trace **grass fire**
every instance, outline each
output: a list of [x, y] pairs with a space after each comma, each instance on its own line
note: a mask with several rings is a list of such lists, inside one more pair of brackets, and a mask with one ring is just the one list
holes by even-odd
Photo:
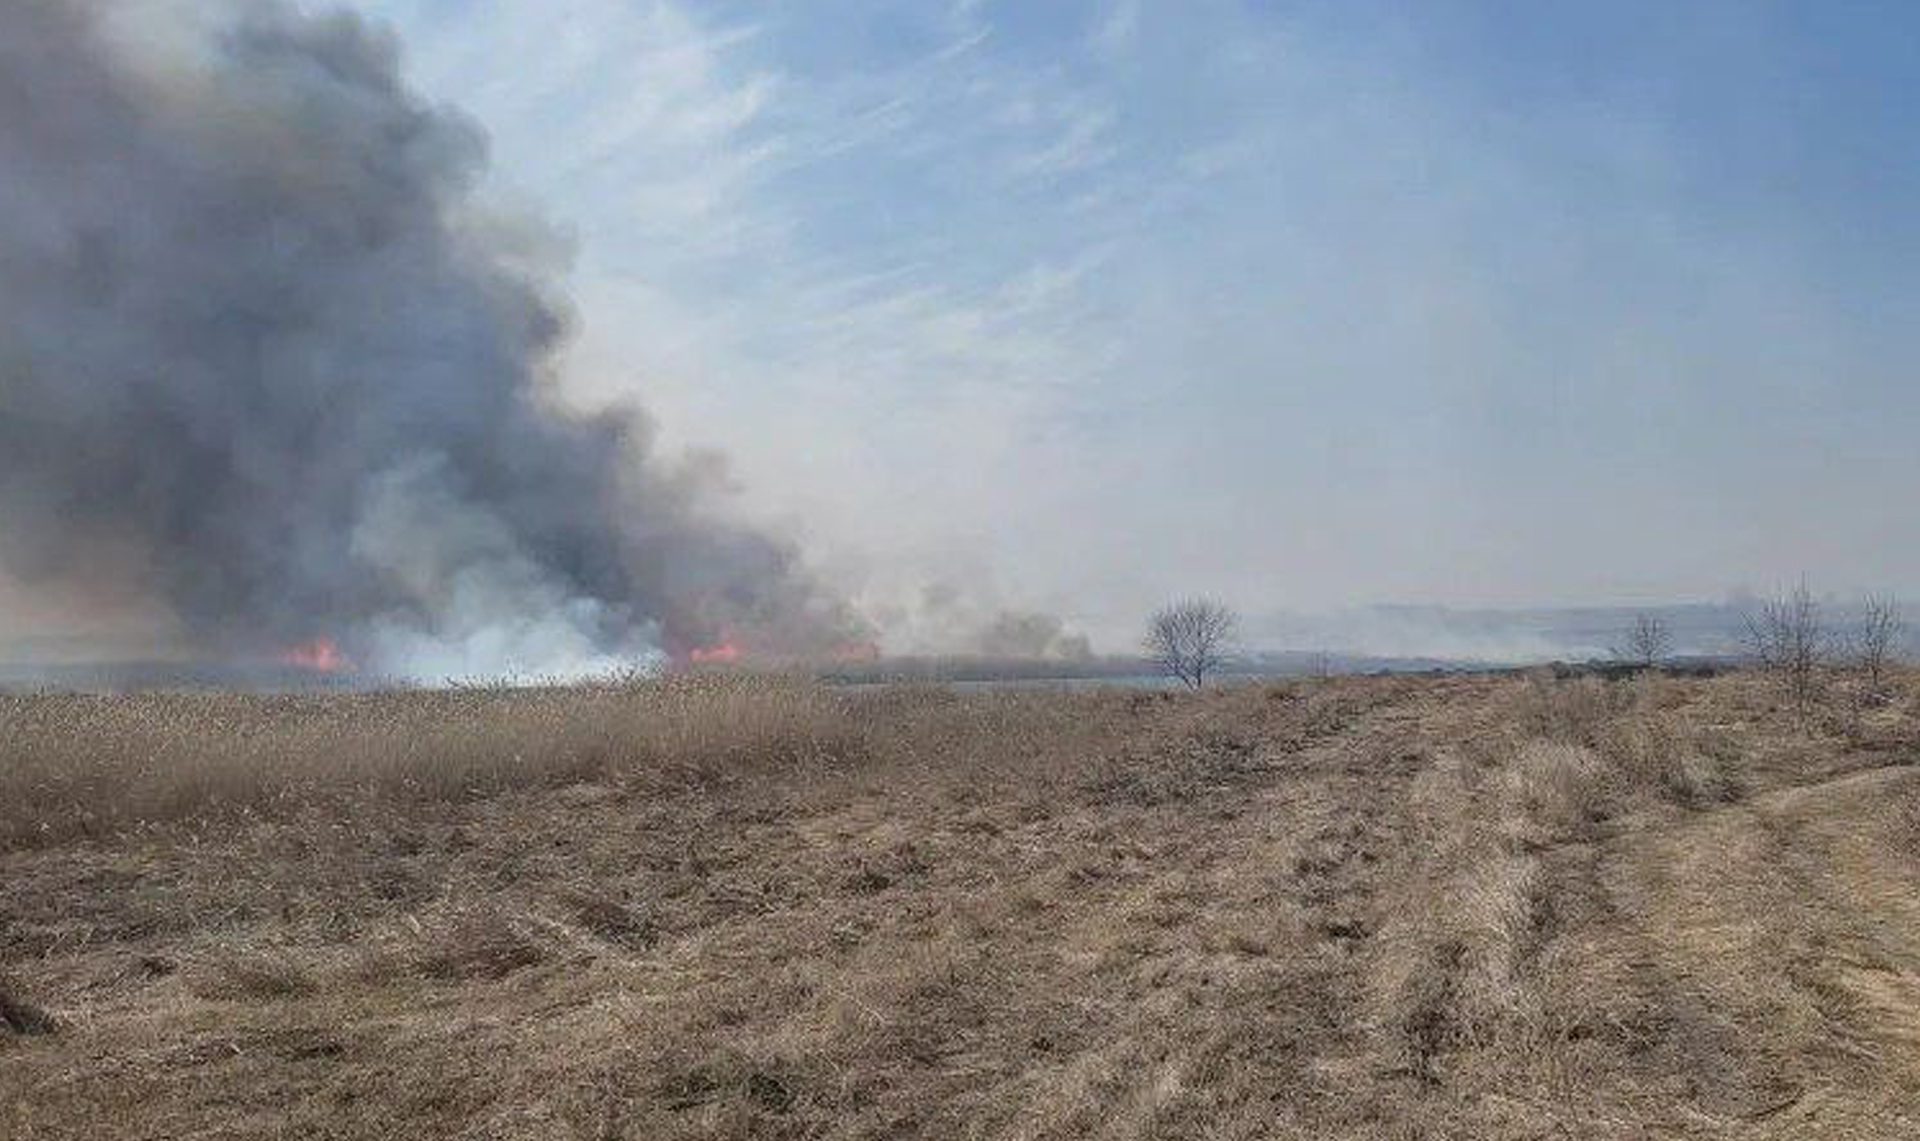
[[1407, 1141], [1920, 1139], [1920, 644], [1907, 602], [1920, 590], [1920, 384], [1920, 4], [876, 0], [0, 0], [0, 1141]]
[[321, 673], [334, 673], [353, 668], [353, 663], [336, 645], [331, 639], [321, 636], [288, 647], [280, 651], [276, 658], [280, 664]]

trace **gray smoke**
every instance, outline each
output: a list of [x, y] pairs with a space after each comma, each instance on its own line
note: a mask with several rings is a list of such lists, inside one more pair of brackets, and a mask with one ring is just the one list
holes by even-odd
[[893, 641], [912, 655], [954, 655], [1000, 659], [1079, 661], [1092, 657], [1092, 648], [1087, 636], [1073, 630], [1057, 614], [1002, 606], [988, 576], [980, 575], [961, 580], [944, 578], [923, 585], [905, 605], [877, 606], [872, 612]]
[[973, 649], [985, 657], [1079, 661], [1092, 658], [1091, 645], [1085, 636], [1066, 629], [1063, 620], [1053, 614], [1019, 611], [1002, 611], [974, 636]]
[[275, 2], [249, 4], [186, 53], [158, 61], [105, 34], [93, 6], [76, 0], [7, 0], [0, 21], [0, 562], [21, 582], [66, 581], [91, 560], [137, 548], [153, 591], [206, 649], [250, 653], [326, 635], [363, 662], [422, 675], [581, 669], [730, 638], [773, 652], [813, 653], [862, 636], [860, 621], [813, 585], [786, 544], [710, 517], [697, 474], [669, 472], [649, 454], [650, 426], [637, 412], [584, 417], [555, 407], [551, 361], [567, 325], [553, 286], [502, 228], [481, 222], [472, 198], [486, 158], [477, 127], [416, 97], [402, 82], [393, 38], [351, 14], [308, 16]]

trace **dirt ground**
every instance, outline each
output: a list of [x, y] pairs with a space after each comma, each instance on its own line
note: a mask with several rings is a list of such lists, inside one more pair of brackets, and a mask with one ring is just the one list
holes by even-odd
[[873, 690], [730, 682], [690, 696], [649, 687], [423, 697], [3, 699], [0, 723], [0, 1138], [1305, 1138], [1920, 1137], [1920, 767], [1920, 679], [1881, 696], [1836, 691], [1810, 722], [1793, 717], [1761, 677], [1594, 679], [1507, 675], [1309, 680], [1198, 693]]

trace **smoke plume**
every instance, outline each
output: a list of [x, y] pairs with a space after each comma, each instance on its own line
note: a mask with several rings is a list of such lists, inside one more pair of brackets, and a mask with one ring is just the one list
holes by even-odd
[[0, 34], [0, 562], [20, 582], [70, 582], [89, 562], [137, 550], [145, 584], [205, 649], [250, 653], [327, 636], [360, 662], [422, 676], [583, 669], [732, 638], [771, 652], [810, 653], [862, 636], [859, 620], [810, 581], [788, 545], [713, 517], [697, 472], [671, 471], [651, 454], [649, 422], [636, 412], [582, 416], [557, 405], [552, 360], [568, 324], [549, 270], [527, 254], [526, 235], [487, 219], [473, 202], [486, 148], [476, 126], [408, 91], [393, 38], [351, 14], [308, 16], [275, 2], [253, 3], [165, 58], [108, 34], [94, 5], [74, 0], [10, 0]]
[[908, 600], [870, 604], [869, 611], [885, 630], [892, 645], [912, 655], [957, 656], [1056, 662], [1083, 661], [1093, 656], [1088, 637], [1072, 629], [1057, 614], [1003, 606], [988, 574], [977, 572], [960, 579], [943, 577], [921, 585]]

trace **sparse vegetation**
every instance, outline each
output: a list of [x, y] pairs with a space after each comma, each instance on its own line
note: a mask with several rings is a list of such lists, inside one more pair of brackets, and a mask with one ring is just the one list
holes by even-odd
[[1191, 598], [1168, 605], [1151, 616], [1143, 645], [1146, 656], [1161, 672], [1192, 689], [1201, 689], [1207, 676], [1217, 671], [1231, 650], [1237, 627], [1236, 615], [1223, 604], [1205, 598]]
[[1658, 665], [1672, 652], [1673, 640], [1666, 623], [1657, 616], [1643, 613], [1636, 616], [1632, 626], [1627, 630], [1620, 646], [1615, 649], [1615, 656], [1648, 669]]
[[1881, 701], [1844, 740], [1796, 717], [1762, 675], [1554, 679], [1548, 675], [1306, 679], [1175, 692], [828, 688], [796, 678], [688, 677], [593, 688], [259, 698], [179, 695], [5, 698], [0, 750], [0, 1137], [228, 1136], [588, 1138], [1177, 1137], [1899, 1136], [1909, 1129], [1920, 1083], [1920, 906], [1920, 799], [1912, 768], [1920, 677], [1889, 665]]
[[1890, 595], [1870, 594], [1861, 600], [1857, 621], [1850, 634], [1849, 647], [1853, 665], [1860, 675], [1868, 697], [1877, 699], [1883, 692], [1888, 671], [1895, 658], [1904, 629], [1901, 607], [1897, 599]]
[[1809, 716], [1820, 697], [1824, 670], [1832, 650], [1831, 635], [1824, 622], [1820, 608], [1805, 579], [1783, 596], [1763, 600], [1756, 611], [1747, 617], [1745, 640], [1748, 653], [1759, 665], [1778, 680], [1802, 721]]

